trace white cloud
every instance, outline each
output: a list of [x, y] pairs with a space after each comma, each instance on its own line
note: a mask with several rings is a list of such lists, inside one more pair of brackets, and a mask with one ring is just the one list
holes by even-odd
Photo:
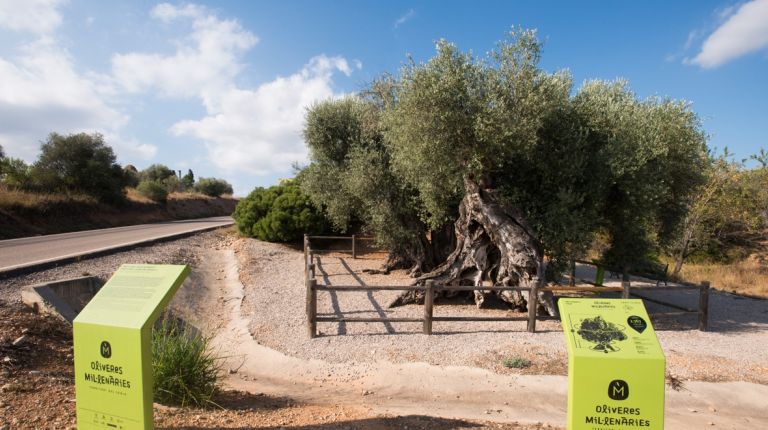
[[304, 162], [307, 158], [307, 152], [301, 134], [306, 108], [316, 101], [341, 96], [332, 89], [332, 77], [334, 72], [351, 73], [351, 69], [345, 58], [320, 55], [314, 58], [298, 72], [287, 77], [280, 77], [253, 90], [246, 90], [233, 87], [217, 96], [215, 101], [206, 105], [208, 116], [201, 119], [180, 121], [172, 127], [172, 133], [178, 136], [194, 137], [204, 141], [213, 164], [225, 171], [241, 171], [259, 175], [289, 171], [293, 162]]
[[16, 31], [24, 31], [39, 34], [47, 34], [53, 32], [60, 24], [62, 20], [57, 8], [65, 1], [62, 0], [0, 0], [0, 28], [4, 28]]
[[[30, 30], [32, 40], [17, 47], [14, 57], [0, 57], [0, 143], [9, 155], [31, 161], [35, 159], [39, 150], [39, 144], [52, 131], [64, 134], [80, 132], [99, 132], [105, 135], [118, 153], [143, 158], [154, 156], [157, 147], [132, 140], [125, 140], [120, 137], [120, 130], [128, 123], [129, 117], [109, 104], [94, 74], [82, 74], [77, 71], [73, 60], [67, 50], [60, 45], [52, 32], [62, 20], [57, 7], [63, 2], [50, 1], [13, 2], [13, 18], [19, 19], [15, 27], [6, 25], [7, 12], [10, 2], [0, 1], [0, 25], [12, 30]], [[24, 24], [35, 20], [40, 26], [33, 26]]]
[[188, 19], [192, 21], [192, 32], [184, 41], [178, 44], [175, 54], [170, 56], [144, 53], [115, 54], [112, 59], [113, 78], [117, 86], [123, 90], [130, 92], [140, 92], [150, 90], [156, 90], [167, 96], [176, 96], [189, 97], [199, 95], [201, 91], [214, 92], [220, 91], [230, 83], [242, 69], [238, 57], [258, 42], [258, 38], [242, 28], [236, 20], [221, 20], [201, 6], [189, 5], [178, 7], [165, 3], [156, 6], [151, 13], [152, 17], [167, 23], [180, 19]]
[[410, 10], [396, 20], [394, 24], [394, 28], [397, 28], [401, 25], [413, 18], [416, 14], [414, 9], [410, 9]]
[[[306, 162], [307, 153], [301, 134], [306, 108], [316, 101], [341, 96], [333, 87], [333, 77], [342, 74], [348, 76], [363, 65], [358, 61], [348, 61], [341, 57], [320, 55], [313, 58], [299, 70], [289, 76], [281, 76], [253, 88], [240, 87], [237, 81], [244, 67], [245, 55], [258, 41], [257, 37], [243, 28], [237, 20], [221, 19], [205, 7], [194, 5], [176, 6], [164, 3], [154, 7], [149, 14], [158, 24], [186, 27], [186, 35], [177, 40], [173, 53], [131, 52], [112, 55], [111, 73], [101, 74], [89, 71], [79, 71], [69, 53], [56, 40], [55, 33], [32, 33], [33, 42], [18, 50], [18, 57], [0, 59], [0, 143], [11, 156], [34, 160], [39, 148], [38, 142], [50, 132], [101, 132], [120, 157], [151, 159], [157, 155], [158, 148], [130, 137], [130, 117], [122, 110], [126, 102], [139, 102], [148, 95], [160, 94], [167, 97], [198, 100], [207, 113], [202, 118], [179, 120], [168, 129], [173, 136], [198, 139], [204, 143], [209, 161], [224, 173], [244, 172], [261, 175], [290, 172], [292, 162]], [[60, 22], [61, 18], [54, 6], [56, 18], [50, 22]]]
[[726, 15], [728, 19], [714, 31], [705, 41], [698, 55], [689, 62], [705, 68], [714, 68], [734, 59], [762, 49], [768, 48], [768, 0], [753, 0], [742, 5], [735, 12], [728, 10]]
[[242, 56], [259, 41], [256, 36], [241, 27], [238, 21], [221, 19], [205, 7], [191, 4], [180, 6], [163, 3], [153, 8], [150, 15], [155, 19], [167, 24], [191, 22], [191, 33], [177, 44], [175, 52], [170, 55], [151, 53], [129, 53], [112, 56], [113, 80], [116, 87], [129, 92], [142, 92], [155, 91], [169, 97], [199, 98], [208, 113], [204, 118], [180, 120], [169, 129], [176, 137], [190, 137], [204, 141], [211, 163], [227, 173], [244, 172], [260, 175], [289, 171], [293, 162], [306, 161], [307, 153], [301, 134], [306, 108], [315, 101], [340, 96], [332, 88], [332, 75], [339, 72], [348, 76], [363, 65], [358, 61], [350, 63], [344, 58], [321, 55], [313, 58], [299, 71], [287, 77], [279, 77], [254, 89], [238, 87], [236, 80], [243, 68]]
[[0, 58], [0, 118], [4, 119], [0, 130], [0, 142], [11, 155], [29, 160], [34, 159], [38, 149], [38, 142], [54, 131], [65, 133], [84, 131], [98, 131], [105, 132], [117, 129], [127, 123], [128, 117], [106, 104], [91, 81], [78, 74], [68, 53], [50, 39], [44, 38], [20, 48], [20, 57], [12, 60]]

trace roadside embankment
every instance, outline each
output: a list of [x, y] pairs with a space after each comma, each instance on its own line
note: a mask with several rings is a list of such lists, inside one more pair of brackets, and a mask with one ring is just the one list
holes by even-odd
[[4, 189], [0, 188], [0, 240], [31, 236], [149, 223], [154, 222], [231, 215], [237, 203], [236, 199], [225, 197], [215, 198], [195, 193], [173, 193], [168, 196], [168, 201], [162, 204], [143, 198], [134, 192], [129, 192], [127, 200], [124, 204], [114, 206], [101, 203], [90, 197], [79, 195], [44, 194]]

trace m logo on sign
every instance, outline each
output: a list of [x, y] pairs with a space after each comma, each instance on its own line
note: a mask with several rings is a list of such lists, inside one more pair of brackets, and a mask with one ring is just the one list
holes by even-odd
[[106, 341], [102, 341], [100, 347], [100, 352], [102, 357], [105, 358], [110, 358], [112, 354], [112, 351], [110, 343]]
[[614, 380], [609, 383], [608, 391], [608, 395], [611, 399], [616, 400], [624, 400], [628, 398], [629, 394], [629, 389], [628, 385], [625, 381], [621, 380]]

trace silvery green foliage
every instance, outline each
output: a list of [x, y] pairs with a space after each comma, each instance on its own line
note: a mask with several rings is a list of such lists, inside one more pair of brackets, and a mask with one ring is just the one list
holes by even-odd
[[324, 204], [332, 220], [342, 227], [355, 218], [372, 228], [379, 235], [401, 238], [423, 234], [422, 225], [436, 230], [456, 220], [458, 205], [464, 193], [464, 177], [476, 181], [512, 210], [519, 211], [533, 227], [547, 254], [556, 261], [587, 248], [595, 231], [607, 231], [612, 245], [606, 256], [618, 265], [642, 260], [658, 242], [667, 239], [685, 212], [684, 198], [702, 181], [706, 139], [696, 115], [687, 103], [663, 98], [638, 99], [625, 81], [588, 81], [575, 90], [569, 71], [548, 72], [539, 67], [541, 47], [534, 30], [516, 29], [487, 56], [478, 58], [445, 41], [438, 42], [436, 55], [425, 63], [408, 62], [397, 77], [385, 77], [360, 97], [321, 103], [309, 109], [305, 134], [312, 160], [305, 189], [316, 202]]

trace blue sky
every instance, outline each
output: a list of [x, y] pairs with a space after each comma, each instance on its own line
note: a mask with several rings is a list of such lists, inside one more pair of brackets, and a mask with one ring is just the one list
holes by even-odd
[[254, 186], [267, 186], [292, 175], [291, 164], [306, 162], [306, 151], [300, 135], [306, 106], [317, 100], [352, 93], [383, 72], [396, 73], [409, 54], [420, 62], [434, 54], [434, 42], [442, 37], [482, 56], [513, 26], [536, 28], [545, 42], [541, 65], [548, 70], [570, 69], [579, 87], [584, 80], [626, 78], [640, 98], [658, 95], [688, 100], [701, 118], [712, 147], [727, 147], [740, 159], [768, 147], [768, 0], [732, 1], [557, 2], [359, 1], [203, 2], [0, 0], [0, 143], [8, 155], [34, 161], [41, 142], [49, 132], [101, 131], [115, 150], [121, 163], [141, 168], [157, 161], [178, 170], [192, 169], [197, 176], [222, 177], [233, 183], [237, 195], [247, 194]]

